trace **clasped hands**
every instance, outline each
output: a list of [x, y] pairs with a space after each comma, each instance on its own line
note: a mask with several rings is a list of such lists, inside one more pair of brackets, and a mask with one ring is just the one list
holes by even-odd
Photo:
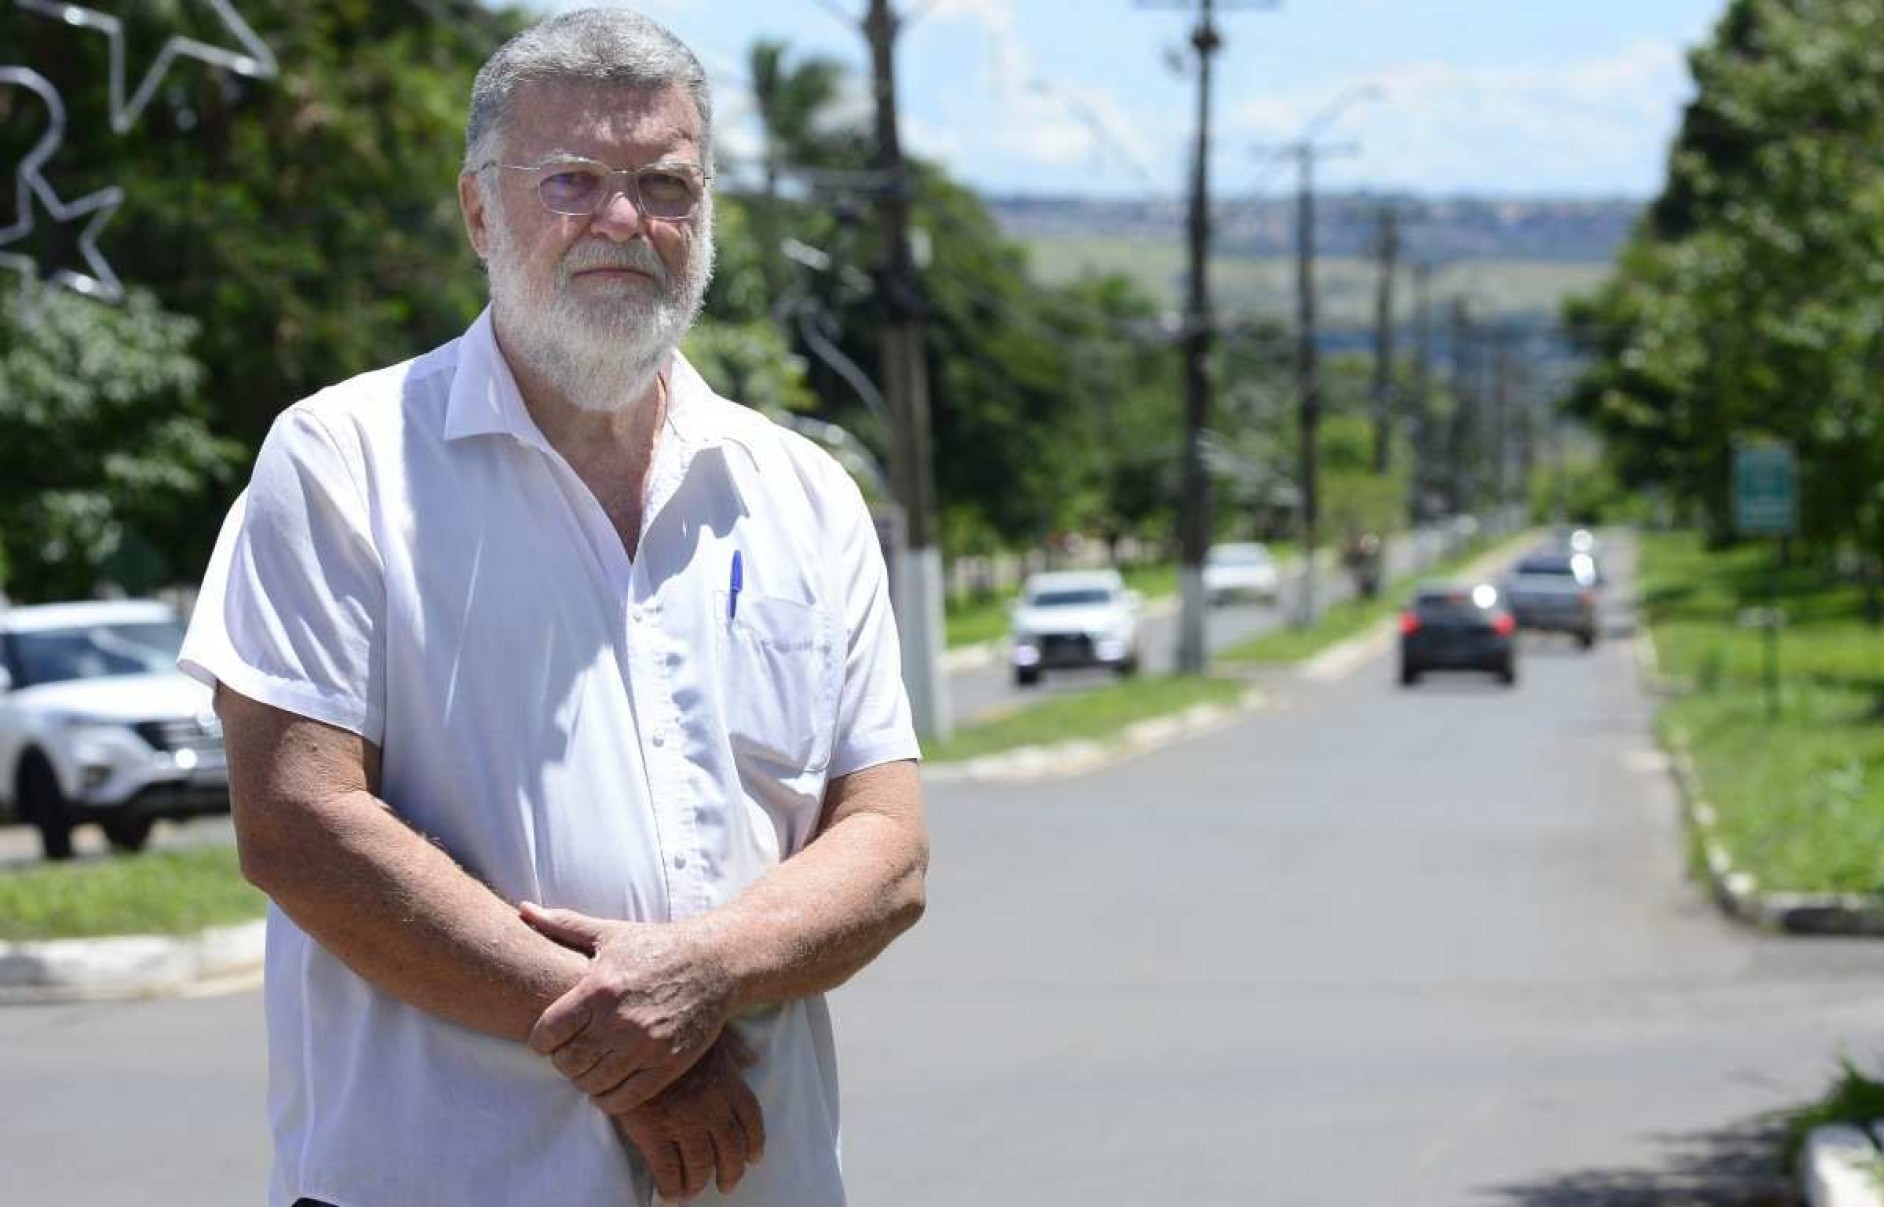
[[731, 1191], [764, 1151], [763, 1113], [741, 1074], [757, 1058], [726, 1022], [731, 1008], [731, 975], [687, 926], [612, 921], [526, 903], [519, 910], [524, 921], [546, 937], [592, 957], [586, 976], [545, 1011], [531, 1032], [529, 1044], [610, 1116], [619, 1133], [645, 1157], [661, 1196], [673, 1202], [694, 1197], [712, 1180], [723, 1194]]

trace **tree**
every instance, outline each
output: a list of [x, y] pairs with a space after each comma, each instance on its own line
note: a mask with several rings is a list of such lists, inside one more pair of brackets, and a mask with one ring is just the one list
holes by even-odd
[[[448, 0], [424, 7], [335, 0], [247, 0], [241, 12], [280, 62], [279, 78], [248, 81], [185, 59], [172, 66], [161, 94], [127, 135], [117, 137], [106, 122], [106, 41], [101, 35], [10, 7], [0, 10], [0, 44], [25, 47], [25, 61], [57, 84], [69, 110], [68, 135], [48, 174], [68, 198], [113, 183], [125, 189], [126, 202], [99, 241], [120, 277], [149, 288], [164, 309], [199, 321], [198, 352], [215, 429], [254, 447], [280, 409], [336, 380], [413, 355], [460, 332], [482, 303], [482, 287], [462, 233], [455, 197], [469, 84], [480, 62], [522, 18]], [[207, 7], [164, 2], [122, 7], [131, 46], [155, 46], [175, 32], [214, 38], [199, 22]], [[31, 95], [14, 89], [0, 95], [0, 163], [15, 162], [44, 122]]]
[[227, 484], [244, 452], [238, 444], [211, 435], [200, 389], [205, 373], [188, 352], [198, 324], [161, 311], [149, 293], [139, 290], [117, 309], [61, 292], [49, 293], [30, 326], [19, 322], [17, 294], [0, 294], [0, 482], [0, 561], [6, 594], [19, 601], [89, 597], [108, 584], [134, 594], [199, 576], [215, 529], [205, 526], [201, 501], [217, 484]]
[[1704, 517], [1718, 540], [1731, 533], [1729, 474], [1736, 439], [1779, 438], [1795, 445], [1802, 463], [1804, 538], [1819, 549], [1855, 544], [1875, 564], [1884, 554], [1884, 412], [1874, 394], [1884, 359], [1884, 170], [1875, 150], [1884, 140], [1884, 55], [1875, 36], [1876, 4], [1870, 0], [1735, 0], [1710, 43], [1691, 58], [1699, 90], [1670, 158], [1669, 183], [1601, 292], [1570, 307], [1569, 322], [1593, 360], [1571, 399], [1572, 410], [1605, 433], [1622, 477], [1633, 486], [1656, 480]]

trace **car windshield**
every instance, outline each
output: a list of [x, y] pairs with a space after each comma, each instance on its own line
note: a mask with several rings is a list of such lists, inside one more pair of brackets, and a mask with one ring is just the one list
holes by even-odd
[[165, 672], [173, 670], [185, 634], [181, 625], [173, 621], [104, 624], [17, 632], [9, 637], [17, 686], [23, 687], [74, 680]]
[[1528, 576], [1556, 576], [1573, 578], [1578, 577], [1574, 564], [1570, 558], [1532, 558], [1521, 561], [1515, 569], [1518, 574]]
[[1244, 566], [1265, 564], [1270, 560], [1266, 550], [1258, 548], [1246, 548], [1224, 547], [1211, 549], [1206, 557], [1207, 564]]
[[1100, 605], [1110, 603], [1114, 597], [1108, 589], [1101, 587], [1057, 589], [1044, 590], [1032, 595], [1029, 600], [1030, 606], [1038, 608], [1051, 608]]

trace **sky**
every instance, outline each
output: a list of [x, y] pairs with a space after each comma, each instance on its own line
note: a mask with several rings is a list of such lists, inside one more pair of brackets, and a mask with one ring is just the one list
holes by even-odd
[[[1318, 178], [1330, 188], [1451, 194], [1649, 198], [1660, 189], [1667, 147], [1692, 90], [1685, 53], [1708, 36], [1727, 0], [1285, 0], [1275, 9], [1219, 7], [1225, 46], [1215, 63], [1213, 191], [1267, 193], [1288, 185], [1269, 147], [1299, 135], [1332, 104], [1338, 108], [1322, 137], [1351, 152], [1327, 160]], [[1191, 21], [1181, 0], [897, 0], [899, 10], [916, 15], [899, 42], [898, 69], [905, 144], [985, 192], [1127, 196], [1181, 194], [1194, 130], [1195, 75], [1175, 72], [1169, 58], [1187, 44]], [[865, 0], [641, 0], [637, 7], [666, 24], [700, 54], [715, 82], [722, 153], [749, 153], [758, 145], [742, 69], [748, 48], [760, 36], [784, 40], [798, 53], [830, 56], [856, 69], [857, 88], [846, 104], [865, 114], [866, 45], [855, 24]], [[577, 7], [581, 0], [534, 0], [541, 11]]]

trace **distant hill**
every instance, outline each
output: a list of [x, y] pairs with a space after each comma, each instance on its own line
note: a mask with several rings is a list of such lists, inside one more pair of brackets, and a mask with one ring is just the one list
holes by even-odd
[[[1390, 202], [1403, 214], [1403, 265], [1422, 260], [1436, 265], [1432, 291], [1441, 304], [1462, 296], [1480, 318], [1551, 322], [1558, 316], [1564, 298], [1599, 286], [1644, 205], [1634, 200], [1436, 199], [1387, 198], [1376, 194], [1330, 194], [1317, 200], [1317, 269], [1325, 323], [1350, 330], [1370, 326], [1378, 273], [1372, 261], [1380, 208]], [[1007, 234], [1028, 247], [1034, 272], [1050, 283], [1094, 272], [1123, 273], [1174, 309], [1182, 304], [1187, 272], [1184, 207], [1172, 200], [1132, 201], [1025, 197], [991, 199], [988, 204]], [[1288, 199], [1226, 202], [1214, 211], [1212, 289], [1220, 312], [1289, 317], [1293, 308], [1295, 203]], [[1399, 289], [1399, 312], [1410, 318], [1411, 289]]]
[[[1406, 245], [1412, 258], [1442, 261], [1477, 259], [1609, 263], [1645, 206], [1642, 201], [1470, 197], [1429, 199], [1362, 193], [1332, 193], [1317, 198], [1316, 233], [1319, 252], [1336, 258], [1371, 255], [1380, 209], [1389, 204], [1401, 212]], [[988, 206], [1009, 236], [1025, 241], [1100, 236], [1182, 240], [1187, 209], [1174, 199], [1114, 200], [1068, 197], [1029, 196], [989, 199]], [[1279, 196], [1252, 201], [1225, 198], [1213, 208], [1213, 241], [1219, 255], [1261, 258], [1294, 254], [1296, 208], [1293, 196]]]

